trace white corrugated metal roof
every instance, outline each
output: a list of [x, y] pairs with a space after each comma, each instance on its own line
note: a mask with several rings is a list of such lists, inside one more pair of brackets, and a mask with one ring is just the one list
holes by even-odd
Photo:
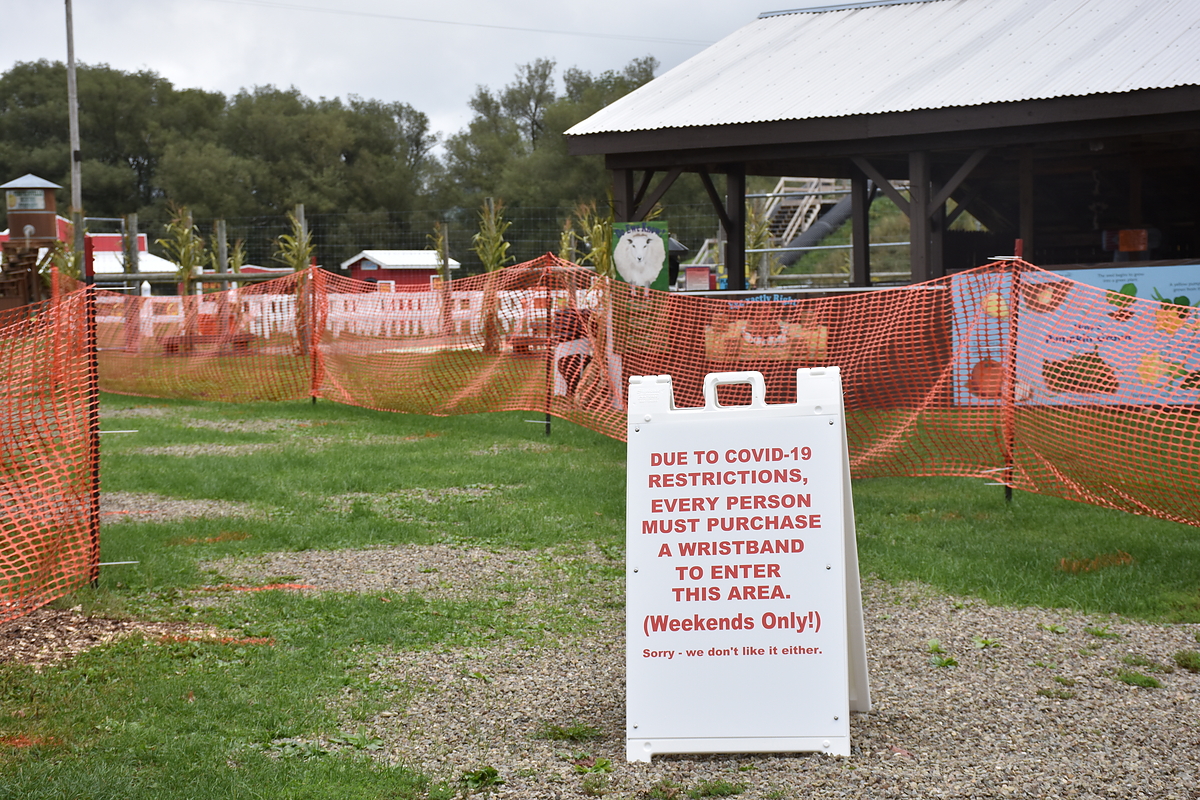
[[[98, 251], [93, 253], [93, 271], [97, 274], [119, 274], [124, 272], [124, 259], [122, 253], [109, 251]], [[153, 254], [141, 250], [138, 257], [138, 273], [157, 272], [175, 272], [179, 269], [176, 264]]]
[[[340, 264], [343, 269], [364, 258], [373, 262], [381, 268], [388, 269], [409, 269], [413, 268], [430, 269], [437, 268], [440, 264], [440, 257], [437, 251], [431, 250], [365, 250]], [[449, 265], [451, 269], [459, 268], [460, 263], [453, 259], [449, 259]]]
[[1200, 3], [1195, 0], [928, 0], [916, 2], [765, 15], [570, 129], [569, 135], [888, 113], [1200, 84]]
[[28, 173], [21, 177], [0, 185], [0, 189], [40, 188], [45, 189], [59, 189], [63, 187], [41, 178], [31, 173]]

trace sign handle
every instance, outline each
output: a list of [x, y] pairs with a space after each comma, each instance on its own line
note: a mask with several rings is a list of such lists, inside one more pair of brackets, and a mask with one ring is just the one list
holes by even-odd
[[751, 402], [749, 407], [762, 408], [766, 406], [765, 397], [765, 381], [761, 372], [751, 371], [742, 371], [738, 372], [710, 373], [704, 378], [703, 389], [706, 408], [717, 408], [721, 407], [717, 399], [717, 387], [721, 385], [747, 384], [751, 386]]

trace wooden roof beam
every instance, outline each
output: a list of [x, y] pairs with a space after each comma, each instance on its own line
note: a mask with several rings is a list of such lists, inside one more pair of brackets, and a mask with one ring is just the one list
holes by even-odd
[[634, 221], [645, 220], [655, 206], [683, 172], [683, 167], [673, 167], [662, 179], [648, 197], [643, 197], [653, 175], [653, 171], [647, 171], [643, 182], [643, 187], [635, 200], [635, 204], [638, 204], [637, 210], [634, 216]]
[[706, 168], [698, 171], [700, 179], [720, 220], [723, 227], [727, 232], [732, 229], [733, 224], [725, 210], [723, 201], [713, 184], [711, 176]]
[[885, 193], [900, 209], [905, 215], [911, 217], [909, 202], [899, 191], [894, 188], [889, 180], [884, 177], [880, 171], [865, 158], [856, 155], [850, 160]]
[[941, 207], [952, 194], [971, 173], [975, 168], [988, 154], [989, 148], [979, 148], [973, 152], [941, 189], [932, 199], [926, 213], [933, 214], [936, 208]]

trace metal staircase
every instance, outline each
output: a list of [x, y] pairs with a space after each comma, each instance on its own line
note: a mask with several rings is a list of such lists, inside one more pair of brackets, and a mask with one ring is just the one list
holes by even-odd
[[[767, 203], [764, 212], [770, 224], [771, 246], [778, 247], [785, 246], [810, 227], [820, 216], [823, 205], [833, 202], [834, 192], [842, 193], [848, 186], [834, 179], [793, 177], [782, 177], [767, 198]], [[706, 239], [689, 263], [695, 265], [720, 263], [721, 244], [719, 238]]]
[[835, 179], [782, 177], [768, 199], [765, 213], [770, 222], [770, 231], [773, 246], [784, 246], [810, 227], [819, 216], [826, 194], [842, 188]]

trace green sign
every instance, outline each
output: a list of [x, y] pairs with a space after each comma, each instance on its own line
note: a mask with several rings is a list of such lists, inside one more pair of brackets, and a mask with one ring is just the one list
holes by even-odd
[[613, 261], [618, 275], [628, 283], [667, 292], [669, 271], [668, 266], [668, 227], [666, 222], [626, 222], [613, 224]]

